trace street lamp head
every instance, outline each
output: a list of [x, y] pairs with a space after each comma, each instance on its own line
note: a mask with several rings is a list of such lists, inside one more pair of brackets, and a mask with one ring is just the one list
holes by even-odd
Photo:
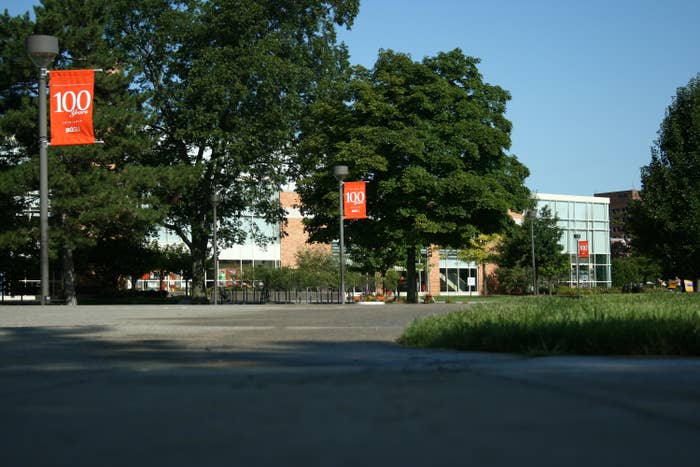
[[46, 68], [58, 54], [58, 38], [54, 36], [46, 36], [36, 34], [26, 38], [25, 44], [27, 52], [33, 63], [40, 68]]
[[38, 67], [45, 68], [53, 61], [59, 50], [57, 37], [45, 35], [32, 35], [27, 37], [25, 43], [26, 51], [34, 64]]
[[345, 178], [346, 178], [349, 172], [348, 167], [345, 165], [337, 165], [333, 167], [333, 174], [336, 179], [340, 181], [341, 181]]

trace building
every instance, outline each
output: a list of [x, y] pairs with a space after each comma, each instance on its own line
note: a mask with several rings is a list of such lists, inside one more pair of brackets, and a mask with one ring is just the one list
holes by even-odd
[[632, 202], [641, 200], [640, 190], [627, 190], [621, 191], [602, 193], [598, 193], [593, 196], [598, 197], [604, 197], [610, 200], [609, 208], [610, 230], [611, 244], [620, 246], [624, 249], [629, 243], [629, 236], [625, 230], [625, 226], [628, 216], [628, 210]]
[[[282, 267], [296, 267], [296, 254], [303, 248], [317, 248], [331, 251], [331, 245], [310, 245], [306, 243], [308, 236], [304, 230], [303, 219], [299, 207], [299, 198], [297, 193], [291, 192], [279, 192], [280, 204], [287, 212], [285, 225], [269, 224], [263, 219], [252, 215], [244, 216], [243, 223], [249, 226], [249, 232], [257, 231], [273, 240], [264, 245], [259, 245], [249, 236], [243, 244], [236, 245], [218, 250], [219, 264], [219, 275], [220, 283], [228, 285], [242, 279], [242, 271], [255, 268], [257, 266]], [[158, 240], [161, 245], [173, 245], [182, 244], [180, 237], [173, 232], [164, 229], [159, 232]], [[161, 281], [152, 273], [143, 277], [138, 285], [143, 288], [156, 289], [161, 285]], [[166, 280], [168, 289], [185, 289], [184, 282], [176, 274]], [[213, 279], [213, 270], [209, 269], [205, 274], [207, 282], [211, 283]]]
[[[558, 217], [558, 225], [563, 231], [560, 242], [564, 248], [564, 253], [569, 255], [571, 264], [571, 272], [568, 283], [574, 287], [578, 281], [582, 286], [591, 287], [608, 287], [612, 285], [611, 274], [609, 198], [595, 196], [593, 197], [537, 193], [535, 197], [538, 211], [547, 206], [551, 211], [552, 215]], [[587, 258], [577, 258], [578, 241], [587, 241], [589, 254]], [[580, 235], [579, 239], [575, 239], [575, 235]]]
[[[583, 286], [594, 287], [607, 287], [611, 285], [609, 218], [609, 198], [560, 195], [536, 194], [537, 210], [548, 205], [553, 215], [557, 216], [563, 232], [561, 240], [565, 253], [571, 256], [571, 273], [568, 283], [572, 286], [576, 285], [577, 244], [573, 234], [580, 234], [580, 240], [587, 241], [590, 249], [590, 257], [578, 261], [578, 279]], [[250, 223], [251, 232], [255, 227], [276, 239], [264, 246], [257, 245], [250, 238], [243, 244], [224, 249], [219, 251], [219, 278], [226, 283], [240, 279], [240, 271], [260, 265], [276, 267], [296, 267], [296, 253], [305, 248], [319, 248], [335, 252], [330, 245], [310, 245], [306, 243], [308, 236], [304, 230], [298, 195], [292, 192], [280, 192], [280, 203], [288, 212], [285, 226], [267, 224], [261, 219], [252, 216], [245, 220]], [[484, 279], [497, 270], [495, 265], [482, 266], [460, 259], [457, 250], [440, 249], [437, 245], [422, 250], [418, 256], [418, 289], [421, 293], [434, 295], [480, 295], [484, 293]], [[179, 239], [172, 238], [165, 232], [161, 234], [161, 243], [179, 243]], [[522, 221], [522, 214], [511, 213], [514, 219]], [[210, 270], [207, 278], [213, 279]]]

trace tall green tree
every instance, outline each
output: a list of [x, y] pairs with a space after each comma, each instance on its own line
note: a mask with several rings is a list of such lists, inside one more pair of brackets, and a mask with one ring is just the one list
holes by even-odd
[[[38, 166], [36, 80], [37, 72], [24, 51], [25, 36], [34, 33], [58, 36], [60, 51], [53, 65], [57, 69], [103, 68], [105, 73], [96, 73], [94, 123], [97, 138], [105, 141], [104, 145], [49, 147], [50, 241], [52, 264], [60, 260], [66, 303], [77, 304], [76, 287], [75, 253], [80, 250], [89, 249], [99, 242], [121, 241], [126, 238], [138, 245], [151, 230], [159, 217], [148, 201], [148, 191], [154, 182], [154, 173], [135, 164], [149, 145], [144, 130], [146, 123], [139, 109], [143, 101], [131, 89], [131, 79], [120, 65], [122, 58], [105, 43], [105, 27], [110, 17], [109, 5], [95, 0], [44, 0], [41, 6], [35, 7], [36, 21], [29, 27], [26, 16], [19, 19], [3, 18], [3, 23], [21, 25], [15, 30], [7, 29], [4, 38], [8, 47], [3, 47], [1, 64], [16, 67], [8, 80], [2, 82], [3, 108], [0, 126], [3, 138], [2, 157], [6, 162], [0, 190], [17, 199], [36, 197]], [[38, 236], [38, 222], [29, 234], [36, 240]], [[9, 228], [22, 236], [21, 226]]]
[[551, 210], [546, 206], [539, 211], [538, 216], [525, 216], [522, 224], [511, 229], [502, 242], [498, 262], [499, 267], [508, 268], [519, 268], [524, 271], [532, 271], [532, 255], [534, 242], [535, 268], [535, 274], [538, 286], [543, 283], [550, 291], [569, 270], [569, 256], [563, 253], [564, 247], [561, 243], [562, 230], [558, 225], [557, 217], [551, 215]]
[[511, 221], [507, 213], [509, 209], [523, 209], [529, 198], [529, 192], [523, 183], [529, 172], [514, 156], [509, 154], [511, 124], [504, 115], [510, 95], [505, 89], [485, 83], [477, 68], [479, 60], [465, 55], [457, 49], [415, 62], [408, 55], [387, 50], [381, 52], [372, 70], [355, 68], [350, 86], [337, 86], [336, 105], [324, 104], [315, 108], [314, 118], [302, 133], [303, 147], [312, 162], [298, 186], [305, 212], [313, 215], [307, 225], [312, 241], [327, 241], [338, 238], [337, 223], [338, 214], [337, 185], [331, 174], [331, 167], [336, 164], [349, 165], [351, 178], [367, 181], [369, 219], [349, 222], [346, 230], [349, 244], [377, 250], [398, 245], [405, 247], [409, 301], [416, 302], [416, 252], [432, 244], [460, 248], [477, 234], [501, 232]]
[[[218, 195], [219, 238], [223, 246], [241, 242], [249, 233], [242, 215], [253, 214], [274, 224], [285, 216], [277, 197], [280, 186], [288, 180], [296, 164], [294, 142], [307, 105], [322, 97], [324, 86], [335, 81], [342, 69], [347, 66], [347, 51], [336, 42], [336, 26], [351, 26], [358, 9], [358, 0], [145, 0], [136, 4], [130, 1], [119, 0], [112, 4], [116, 12], [109, 33], [112, 46], [124, 53], [127, 59], [124, 65], [134, 80], [132, 84], [147, 100], [144, 108], [153, 122], [150, 128], [157, 143], [149, 164], [155, 167], [177, 169], [167, 184], [153, 188], [169, 211], [164, 225], [178, 234], [190, 250], [193, 260], [193, 296], [203, 296], [205, 263], [211, 247], [212, 227], [212, 198]], [[261, 232], [252, 232], [254, 239], [262, 243], [269, 239]]]
[[[0, 16], [0, 270], [7, 293], [16, 288], [15, 280], [39, 277], [38, 248], [38, 195], [27, 189], [16, 189], [24, 180], [31, 180], [35, 174], [30, 155], [37, 152], [36, 132], [36, 111], [31, 110], [28, 103], [36, 73], [26, 56], [22, 39], [33, 32], [33, 23], [28, 15], [12, 16], [5, 10]], [[31, 150], [22, 145], [22, 141], [31, 141]]]
[[667, 277], [677, 276], [692, 278], [700, 277], [700, 239], [697, 234], [700, 224], [700, 120], [700, 73], [684, 87], [680, 87], [667, 110], [651, 152], [651, 162], [641, 169], [642, 188], [640, 201], [631, 207], [627, 226], [631, 233], [633, 249], [658, 261]]

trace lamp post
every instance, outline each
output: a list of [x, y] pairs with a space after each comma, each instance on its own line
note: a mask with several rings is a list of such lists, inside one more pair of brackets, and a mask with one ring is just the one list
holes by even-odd
[[339, 239], [340, 243], [339, 248], [340, 272], [340, 278], [341, 282], [340, 287], [340, 296], [341, 304], [346, 304], [345, 295], [345, 276], [344, 253], [344, 214], [343, 191], [343, 181], [349, 172], [348, 167], [344, 165], [337, 165], [333, 167], [333, 174], [339, 183], [339, 233]]
[[213, 245], [214, 280], [213, 295], [214, 305], [218, 305], [218, 278], [219, 274], [218, 261], [217, 230], [217, 205], [220, 200], [221, 196], [219, 192], [216, 192], [211, 195], [211, 200], [213, 208], [213, 237], [212, 241]]
[[48, 148], [46, 101], [46, 84], [48, 73], [47, 66], [52, 63], [59, 50], [57, 37], [45, 35], [31, 35], [26, 38], [25, 45], [26, 51], [33, 63], [39, 68], [38, 95], [39, 115], [38, 119], [39, 131], [40, 185], [40, 258], [41, 280], [41, 305], [49, 304], [49, 266], [48, 243], [48, 167], [47, 146]]
[[580, 284], [579, 279], [579, 239], [581, 238], [581, 234], [576, 233], [572, 236], [575, 240], [575, 244], [576, 264], [576, 283], [577, 293], [579, 292], [579, 288]]
[[533, 276], [533, 291], [534, 295], [538, 295], [536, 264], [534, 234], [534, 223], [537, 217], [537, 210], [528, 210], [528, 216], [530, 219], [531, 246], [531, 253]]

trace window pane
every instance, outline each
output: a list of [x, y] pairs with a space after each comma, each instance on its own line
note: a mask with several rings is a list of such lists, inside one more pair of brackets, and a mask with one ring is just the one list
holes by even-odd
[[593, 218], [596, 220], [606, 220], [607, 218], [608, 207], [607, 205], [599, 204], [593, 204]]
[[456, 292], [458, 289], [458, 283], [459, 277], [458, 279], [457, 269], [448, 269], [447, 280], [448, 291], [452, 292]]
[[563, 202], [556, 202], [554, 207], [552, 210], [553, 214], [556, 214], [556, 217], [563, 220], [568, 219], [572, 216], [569, 215], [569, 203]]
[[460, 269], [459, 272], [459, 290], [464, 292], [468, 292], [469, 290], [468, 280], [469, 274], [469, 269]]
[[595, 253], [609, 253], [609, 236], [607, 231], [595, 231], [593, 237], [593, 241], [595, 248]]

